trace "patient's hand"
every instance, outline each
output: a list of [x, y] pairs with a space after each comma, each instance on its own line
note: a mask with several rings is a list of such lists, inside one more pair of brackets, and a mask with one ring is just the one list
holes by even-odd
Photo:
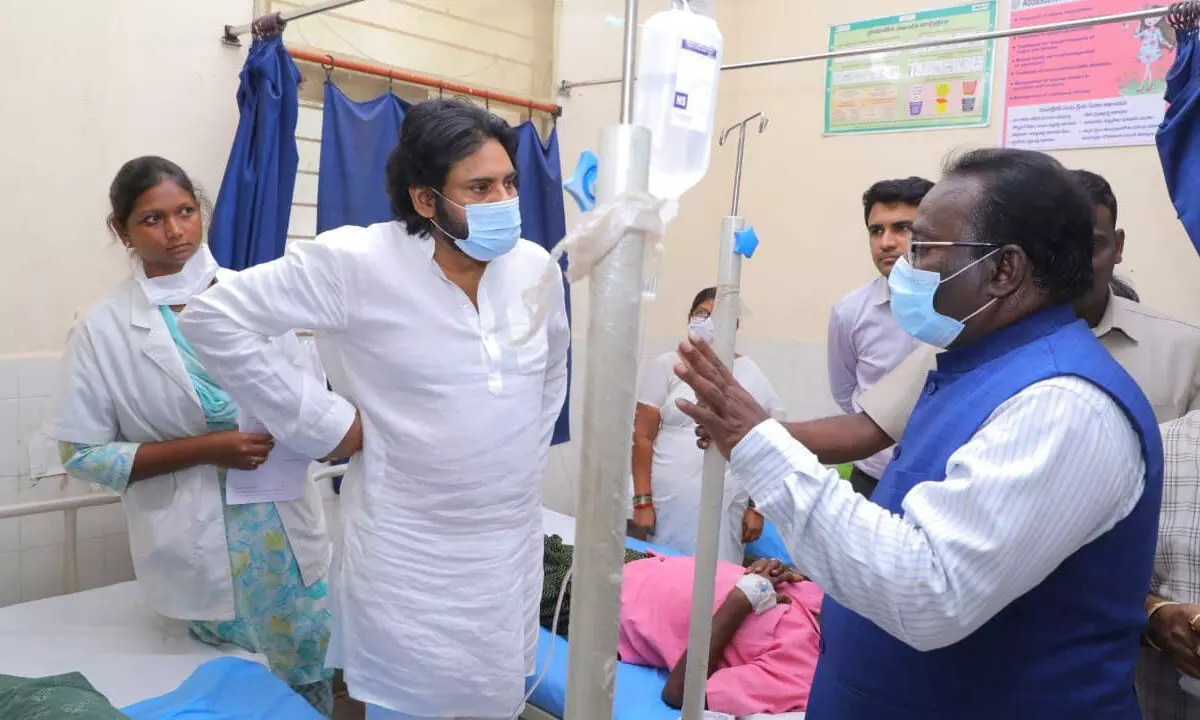
[[746, 569], [746, 574], [756, 574], [768, 579], [777, 587], [781, 584], [802, 582], [806, 579], [798, 572], [777, 559], [758, 559]]

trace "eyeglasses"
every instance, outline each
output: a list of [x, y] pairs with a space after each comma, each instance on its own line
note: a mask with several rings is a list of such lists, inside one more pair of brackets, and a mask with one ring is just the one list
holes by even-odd
[[690, 315], [690, 319], [697, 319], [702, 320], [707, 319], [711, 317], [711, 311], [703, 309], [700, 309]]
[[987, 248], [996, 248], [1001, 247], [997, 244], [993, 243], [961, 242], [917, 241], [910, 241], [907, 252], [907, 258], [910, 265], [915, 265], [920, 256], [919, 250], [924, 248], [933, 247], [964, 247]]

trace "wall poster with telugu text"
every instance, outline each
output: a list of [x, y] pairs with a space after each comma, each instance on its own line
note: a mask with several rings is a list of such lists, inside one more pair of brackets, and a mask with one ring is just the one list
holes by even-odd
[[[1175, 35], [1169, 24], [1161, 18], [1099, 25], [1076, 30], [1014, 37], [1010, 41], [1007, 67], [1005, 116], [1002, 144], [1008, 147], [1040, 150], [1151, 145], [1165, 111], [1165, 77], [1174, 59]], [[1011, 24], [1015, 28], [1140, 10], [1155, 5], [1144, 0], [1012, 0]]]
[[[827, 60], [826, 76], [825, 135], [984, 126], [988, 123], [992, 91], [993, 42], [980, 41]], [[896, 44], [993, 31], [996, 27], [997, 1], [980, 2], [830, 26], [830, 51]]]

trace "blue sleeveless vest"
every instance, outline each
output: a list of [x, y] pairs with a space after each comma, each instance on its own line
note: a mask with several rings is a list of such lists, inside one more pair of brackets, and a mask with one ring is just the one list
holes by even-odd
[[823, 639], [808, 710], [808, 720], [1133, 720], [1141, 718], [1133, 690], [1133, 669], [1145, 620], [1144, 607], [1155, 551], [1163, 465], [1161, 440], [1152, 410], [1140, 389], [1067, 307], [1058, 307], [1026, 318], [966, 346], [941, 354], [938, 371], [932, 372], [891, 462], [871, 500], [901, 516], [904, 496], [919, 482], [943, 480], [948, 456], [965, 444], [998, 406], [1031, 384], [1056, 376], [1078, 376], [1106, 390], [1127, 415], [1141, 439], [1146, 466], [1145, 491], [1131, 514], [1109, 531], [1065, 560], [1046, 580], [1004, 609], [973, 634], [951, 646], [928, 652], [916, 651], [826, 596], [821, 617]]

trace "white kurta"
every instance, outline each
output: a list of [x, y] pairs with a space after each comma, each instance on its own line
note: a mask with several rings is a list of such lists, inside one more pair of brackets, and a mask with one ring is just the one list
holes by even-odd
[[[364, 448], [350, 463], [343, 489], [344, 537], [335, 555], [331, 586], [333, 629], [328, 665], [344, 668], [351, 695], [368, 703], [421, 717], [506, 717], [520, 706], [526, 675], [533, 671], [542, 576], [540, 481], [553, 428], [566, 394], [569, 333], [561, 290], [546, 326], [522, 347], [513, 342], [529, 330], [529, 314], [520, 294], [539, 280], [549, 256], [527, 240], [486, 268], [478, 292], [478, 310], [433, 260], [434, 241], [407, 235], [397, 222], [342, 228], [293, 245], [281, 260], [252, 268], [192, 301], [179, 324], [210, 371], [286, 445], [315, 457], [329, 453], [344, 436], [357, 408], [363, 419]], [[279, 334], [279, 328], [312, 328], [336, 396], [288, 369], [262, 337]]]
[[[677, 354], [672, 351], [645, 362], [639, 374], [637, 402], [659, 409], [661, 422], [654, 444], [651, 481], [656, 517], [654, 543], [689, 554], [695, 554], [699, 525], [700, 497], [704, 452], [698, 448], [694, 421], [679, 410], [674, 401], [680, 398], [695, 402], [695, 392], [676, 376], [673, 369], [678, 360]], [[741, 565], [744, 558], [744, 544], [742, 540], [742, 520], [750, 498], [743, 485], [733, 473], [726, 471], [719, 548], [719, 559]], [[735, 358], [733, 371], [736, 379], [770, 413], [783, 410], [777, 393], [757, 365], [746, 356]]]

